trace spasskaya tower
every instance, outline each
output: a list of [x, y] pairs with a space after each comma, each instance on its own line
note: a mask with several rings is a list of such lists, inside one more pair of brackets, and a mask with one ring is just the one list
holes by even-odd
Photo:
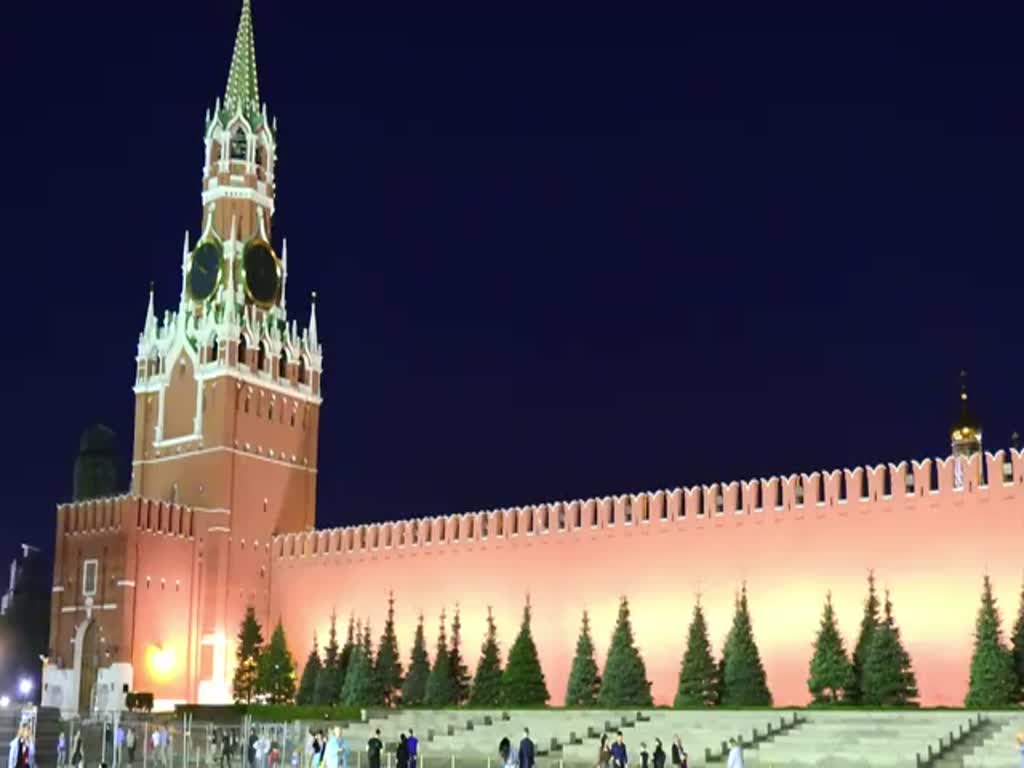
[[[186, 232], [181, 255], [181, 284], [177, 307], [158, 316], [151, 289], [136, 354], [135, 413], [130, 493], [103, 502], [112, 508], [95, 512], [96, 502], [69, 504], [59, 508], [50, 658], [44, 673], [44, 700], [67, 711], [96, 711], [99, 699], [128, 690], [167, 690], [166, 681], [182, 680], [172, 699], [184, 701], [230, 701], [231, 638], [246, 607], [253, 606], [265, 627], [269, 620], [269, 543], [275, 534], [310, 530], [314, 527], [322, 363], [314, 294], [303, 326], [288, 316], [287, 298], [288, 244], [272, 236], [278, 151], [276, 123], [259, 97], [251, 3], [244, 0], [224, 95], [206, 115], [201, 216], [193, 236]], [[146, 605], [162, 601], [163, 608], [152, 612]]]

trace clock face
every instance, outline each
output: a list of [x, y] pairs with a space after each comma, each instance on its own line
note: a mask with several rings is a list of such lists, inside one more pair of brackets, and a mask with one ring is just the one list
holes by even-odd
[[249, 244], [246, 248], [243, 255], [243, 267], [246, 292], [251, 300], [258, 305], [266, 307], [273, 305], [277, 299], [280, 287], [280, 266], [276, 256], [270, 246], [265, 242], [258, 240]]
[[188, 278], [188, 287], [191, 298], [196, 301], [204, 301], [208, 299], [214, 294], [220, 278], [222, 262], [222, 251], [219, 243], [212, 241], [208, 241], [199, 245], [193, 253]]

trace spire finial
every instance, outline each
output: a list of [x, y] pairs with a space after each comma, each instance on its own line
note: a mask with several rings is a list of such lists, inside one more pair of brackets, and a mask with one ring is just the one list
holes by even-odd
[[318, 338], [318, 333], [316, 311], [316, 292], [314, 291], [312, 295], [310, 310], [310, 317], [307, 330], [310, 352], [316, 353], [319, 345]]
[[960, 373], [960, 378], [961, 390], [960, 399], [965, 402], [968, 398], [967, 387], [967, 380], [968, 374], [966, 370], [962, 369]]
[[252, 20], [251, 0], [243, 0], [240, 18], [229, 72], [224, 101], [225, 112], [229, 115], [240, 113], [244, 115], [252, 127], [257, 127], [261, 117]]

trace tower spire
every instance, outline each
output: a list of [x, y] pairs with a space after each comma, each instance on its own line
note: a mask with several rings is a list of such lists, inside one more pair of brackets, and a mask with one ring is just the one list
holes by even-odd
[[262, 117], [259, 95], [251, 6], [251, 0], [243, 0], [241, 13], [224, 98], [224, 108], [228, 117], [240, 112], [255, 129]]
[[960, 370], [960, 391], [959, 395], [960, 407], [959, 415], [952, 425], [951, 436], [952, 452], [954, 456], [968, 456], [981, 452], [982, 440], [982, 426], [969, 405], [967, 381], [967, 370]]

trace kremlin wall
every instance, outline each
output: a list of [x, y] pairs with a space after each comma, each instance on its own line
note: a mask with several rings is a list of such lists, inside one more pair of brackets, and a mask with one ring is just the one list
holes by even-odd
[[[124, 495], [58, 505], [49, 655], [43, 668], [42, 703], [72, 714], [119, 709], [128, 691], [153, 693], [160, 708], [183, 702], [230, 702], [237, 632], [248, 605], [266, 630], [281, 618], [295, 659], [305, 660], [315, 635], [326, 638], [331, 614], [370, 622], [376, 639], [383, 627], [389, 592], [394, 592], [400, 649], [406, 664], [419, 614], [425, 615], [428, 640], [435, 638], [440, 615], [460, 606], [466, 660], [473, 665], [490, 606], [506, 652], [517, 631], [527, 595], [533, 608], [532, 628], [554, 705], [563, 695], [583, 609], [588, 610], [601, 664], [621, 596], [627, 596], [656, 704], [672, 702], [694, 601], [700, 596], [717, 654], [730, 625], [735, 592], [746, 583], [755, 633], [776, 705], [806, 704], [808, 664], [826, 592], [830, 590], [848, 649], [856, 640], [869, 569], [892, 594], [894, 612], [917, 675], [922, 705], [961, 705], [967, 688], [972, 635], [984, 574], [991, 575], [1005, 618], [1015, 610], [1024, 572], [1024, 456], [1017, 450], [983, 453], [980, 425], [965, 410], [951, 433], [951, 457], [806, 474], [319, 531], [315, 529], [323, 351], [317, 326], [315, 296], [302, 329], [286, 303], [289, 256], [272, 244], [278, 130], [259, 94], [250, 0], [244, 0], [225, 95], [206, 116], [201, 217], [194, 247], [186, 233], [178, 307], [158, 318], [152, 289], [136, 350], [135, 423], [130, 490]], [[380, 517], [380, 510], [346, 510], [346, 518]]]
[[304, 660], [314, 636], [326, 637], [331, 611], [371, 621], [376, 637], [383, 625], [389, 589], [395, 591], [397, 632], [406, 664], [419, 611], [424, 611], [429, 650], [441, 611], [460, 604], [466, 658], [473, 664], [485, 631], [487, 607], [492, 605], [504, 651], [518, 632], [525, 595], [530, 594], [534, 635], [554, 704], [563, 698], [583, 608], [589, 610], [600, 666], [612, 632], [620, 594], [629, 597], [634, 630], [647, 667], [655, 704], [671, 704], [696, 594], [700, 593], [716, 654], [732, 622], [734, 593], [746, 581], [755, 631], [776, 705], [806, 704], [808, 667], [826, 591], [830, 589], [848, 649], [856, 642], [869, 569], [875, 570], [879, 586], [891, 588], [896, 618], [914, 665], [923, 706], [961, 706], [967, 689], [970, 655], [983, 574], [991, 575], [1006, 622], [1015, 614], [1024, 572], [1024, 454], [999, 452], [967, 459], [962, 487], [955, 487], [954, 458], [689, 488], [281, 536], [273, 539], [270, 617], [282, 617], [295, 659]]

